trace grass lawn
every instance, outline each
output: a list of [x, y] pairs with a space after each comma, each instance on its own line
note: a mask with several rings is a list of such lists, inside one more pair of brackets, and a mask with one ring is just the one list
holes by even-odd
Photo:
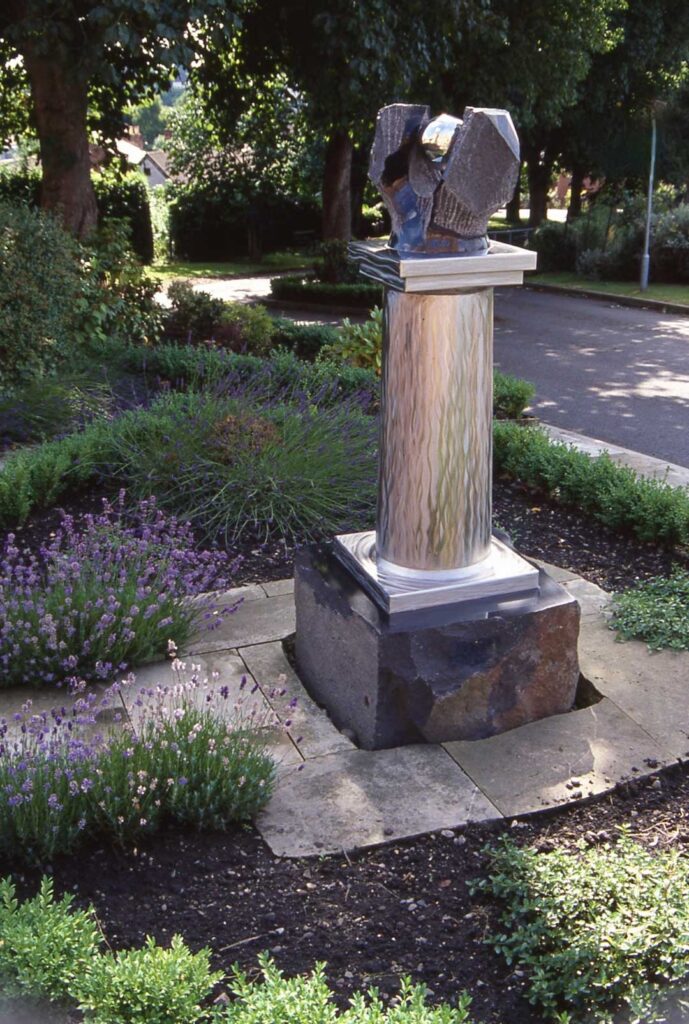
[[574, 290], [594, 291], [608, 294], [652, 299], [664, 302], [685, 304], [689, 306], [689, 285], [667, 284], [655, 284], [651, 283], [645, 292], [641, 292], [638, 282], [622, 281], [592, 281], [584, 279], [571, 272], [551, 272], [527, 276], [527, 283], [534, 284], [555, 285], [570, 288]]
[[300, 252], [285, 251], [266, 254], [261, 261], [250, 260], [247, 258], [229, 262], [174, 262], [154, 265], [147, 268], [147, 273], [151, 276], [167, 281], [177, 278], [191, 279], [198, 278], [223, 278], [242, 277], [285, 270], [297, 270], [310, 267], [313, 262], [313, 256]]

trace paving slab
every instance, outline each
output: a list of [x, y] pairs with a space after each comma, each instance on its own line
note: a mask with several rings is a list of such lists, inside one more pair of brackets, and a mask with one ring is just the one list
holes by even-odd
[[287, 594], [292, 594], [294, 591], [294, 578], [292, 578], [269, 582], [262, 584], [263, 589], [268, 597], [281, 596]]
[[270, 598], [265, 596], [241, 603], [233, 613], [219, 617], [219, 625], [211, 630], [202, 628], [190, 642], [183, 654], [201, 654], [281, 640], [295, 631], [295, 610], [294, 597], [290, 594]]
[[[271, 704], [270, 691], [265, 692], [256, 685], [241, 657], [223, 652], [212, 652], [205, 655], [194, 656], [184, 660], [184, 669], [173, 669], [171, 661], [148, 665], [137, 670], [135, 683], [123, 691], [123, 699], [132, 720], [136, 725], [151, 702], [141, 691], [159, 686], [166, 687], [190, 681], [194, 676], [198, 681], [198, 687], [187, 690], [187, 698], [201, 708], [207, 707], [211, 695], [213, 709], [222, 719], [239, 727], [244, 726], [255, 728], [279, 766], [302, 764], [303, 758]], [[228, 687], [228, 697], [220, 696], [220, 687]]]
[[674, 762], [673, 755], [609, 700], [604, 699], [594, 706], [534, 722], [501, 735], [473, 742], [461, 741], [444, 744], [445, 748], [503, 815], [511, 817], [535, 812], [605, 792], [620, 782]]
[[566, 590], [576, 598], [580, 605], [582, 618], [589, 617], [600, 618], [609, 606], [612, 599], [612, 595], [595, 584], [581, 578], [577, 578], [562, 583]]
[[308, 760], [302, 769], [284, 773], [271, 800], [256, 822], [263, 837], [275, 854], [290, 857], [301, 857], [340, 852], [476, 822], [497, 819], [501, 815], [462, 770], [439, 746], [414, 745], [389, 750], [375, 751], [356, 750]]
[[216, 591], [206, 592], [191, 600], [194, 601], [209, 601], [215, 607], [224, 608], [231, 605], [248, 601], [264, 599], [266, 595], [262, 586], [258, 584], [251, 584], [246, 586], [220, 591]]
[[[20, 686], [0, 688], [0, 720], [7, 720], [9, 737], [17, 736], [21, 730], [22, 723], [13, 721], [14, 714], [21, 714], [24, 706], [28, 715], [49, 715], [53, 709], [60, 710], [64, 709], [64, 717], [69, 717], [76, 701], [90, 694], [97, 698], [94, 708], [98, 708], [100, 702], [105, 696], [108, 687], [104, 684], [89, 685], [82, 693], [71, 695], [67, 688], [45, 687], [38, 689]], [[109, 709], [101, 713], [101, 720], [92, 727], [85, 728], [86, 733], [103, 732], [102, 724], [110, 717]]]
[[568, 570], [536, 558], [527, 559], [544, 570], [555, 582], [564, 583], [580, 579], [576, 574]]
[[662, 651], [651, 653], [645, 644], [638, 641], [619, 642], [605, 619], [600, 617], [587, 622], [580, 635], [579, 648], [580, 667], [583, 674], [599, 692], [611, 700], [676, 757], [689, 758], [689, 652]]
[[312, 700], [288, 661], [281, 642], [244, 647], [240, 652], [248, 670], [266, 694], [271, 705], [282, 722], [292, 722], [287, 730], [305, 759], [355, 749], [354, 744], [336, 728], [325, 711]]

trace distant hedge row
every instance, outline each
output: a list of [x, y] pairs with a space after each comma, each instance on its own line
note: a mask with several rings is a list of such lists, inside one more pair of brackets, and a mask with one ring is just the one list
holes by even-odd
[[[120, 179], [95, 172], [92, 177], [100, 217], [118, 218], [129, 221], [132, 247], [143, 263], [151, 263], [153, 258], [153, 235], [148, 190], [144, 180], [139, 174], [131, 173]], [[40, 202], [41, 174], [38, 170], [23, 171], [0, 171], [0, 201], [22, 202], [36, 208]]]

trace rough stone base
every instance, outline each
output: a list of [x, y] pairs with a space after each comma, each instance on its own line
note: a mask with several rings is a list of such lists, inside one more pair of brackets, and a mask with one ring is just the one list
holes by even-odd
[[381, 749], [410, 743], [481, 739], [532, 721], [569, 710], [573, 704], [578, 678], [577, 644], [580, 614], [578, 602], [542, 570], [539, 596], [509, 601], [479, 600], [397, 615], [391, 620], [379, 609], [327, 547], [304, 547], [297, 557], [295, 575], [296, 625], [296, 655], [300, 676], [314, 698], [326, 708], [337, 726], [354, 732], [358, 745], [366, 749]]

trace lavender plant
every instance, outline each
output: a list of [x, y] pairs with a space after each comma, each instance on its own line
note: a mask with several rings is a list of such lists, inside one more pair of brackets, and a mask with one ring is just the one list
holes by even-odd
[[202, 602], [190, 602], [187, 598], [227, 583], [222, 574], [228, 569], [226, 556], [218, 552], [196, 551], [191, 527], [163, 514], [152, 499], [142, 500], [132, 514], [126, 512], [124, 491], [113, 506], [106, 501], [100, 516], [86, 516], [84, 527], [78, 529], [71, 517], [65, 515], [55, 537], [36, 555], [18, 548], [13, 534], [9, 534], [0, 557], [0, 686], [58, 684], [71, 679], [106, 679], [127, 666], [164, 656], [168, 638], [184, 644], [206, 610]]
[[0, 857], [37, 864], [52, 860], [57, 854], [73, 851], [85, 837], [104, 837], [124, 845], [158, 829], [166, 821], [183, 822], [197, 828], [226, 828], [231, 822], [249, 820], [267, 800], [273, 787], [275, 767], [260, 736], [265, 723], [243, 680], [236, 693], [203, 678], [195, 668], [187, 679], [183, 662], [174, 661], [178, 683], [135, 691], [134, 677], [110, 687], [102, 697], [81, 687], [72, 706], [36, 713], [29, 700], [11, 720], [0, 720]]

